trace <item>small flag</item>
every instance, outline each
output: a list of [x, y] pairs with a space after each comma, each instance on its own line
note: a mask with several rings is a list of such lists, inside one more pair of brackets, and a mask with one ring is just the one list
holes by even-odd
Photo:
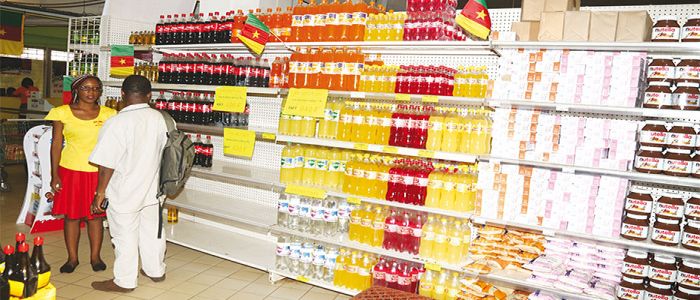
[[111, 48], [110, 74], [112, 77], [123, 78], [134, 74], [134, 45], [112, 45]]
[[0, 10], [0, 54], [20, 56], [23, 52], [24, 46], [23, 34], [24, 24], [24, 15], [20, 13]]
[[264, 51], [265, 45], [268, 41], [270, 35], [270, 31], [268, 27], [255, 16], [249, 12], [247, 19], [243, 28], [237, 36], [251, 51], [258, 55], [259, 55]]
[[70, 76], [65, 75], [64, 77], [63, 75], [63, 83], [62, 88], [63, 86], [62, 98], [63, 104], [70, 104], [72, 100], [72, 97], [71, 86], [74, 80], [74, 78]]
[[458, 25], [471, 34], [484, 40], [488, 39], [491, 29], [491, 22], [486, 0], [469, 0], [466, 4], [461, 13], [455, 18]]

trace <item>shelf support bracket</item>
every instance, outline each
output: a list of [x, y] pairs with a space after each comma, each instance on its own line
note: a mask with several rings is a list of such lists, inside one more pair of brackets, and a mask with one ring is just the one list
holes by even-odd
[[274, 284], [281, 280], [285, 278], [285, 277], [280, 275], [276, 273], [273, 272], [275, 271], [271, 271], [267, 274], [269, 274], [269, 277], [268, 277], [271, 284]]
[[493, 53], [495, 55], [500, 58], [501, 56], [500, 52], [494, 47], [493, 42], [490, 38], [489, 40], [489, 51]]

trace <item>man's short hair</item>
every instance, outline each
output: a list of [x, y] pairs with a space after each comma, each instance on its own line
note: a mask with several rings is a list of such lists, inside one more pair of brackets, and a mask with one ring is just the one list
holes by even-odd
[[138, 94], [144, 96], [148, 95], [152, 90], [151, 83], [146, 77], [139, 75], [130, 75], [123, 81], [122, 86], [122, 91], [127, 95]]

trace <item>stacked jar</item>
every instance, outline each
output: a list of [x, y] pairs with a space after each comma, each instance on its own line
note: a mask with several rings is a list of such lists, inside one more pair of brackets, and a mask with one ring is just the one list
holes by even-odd
[[663, 16], [658, 18], [652, 28], [651, 35], [651, 42], [700, 42], [700, 15], [696, 15], [694, 16], [689, 16], [686, 22], [681, 25], [677, 16]]
[[647, 108], [670, 109], [683, 110], [696, 110], [700, 109], [700, 57], [681, 57], [678, 59], [668, 56], [655, 56], [648, 58], [649, 63], [647, 67], [647, 87], [644, 93], [642, 107]]
[[635, 250], [629, 250], [623, 262], [622, 279], [616, 291], [616, 295], [618, 299], [630, 300], [665, 299], [687, 300], [700, 298], [700, 261], [685, 259], [679, 259], [675, 257], [666, 255], [649, 253]]
[[656, 174], [664, 174], [673, 176], [684, 177], [690, 176], [700, 178], [700, 145], [698, 145], [700, 125], [686, 122], [678, 122], [668, 123], [663, 121], [651, 120], [642, 122], [639, 137], [640, 148], [635, 159], [634, 169], [640, 172]]

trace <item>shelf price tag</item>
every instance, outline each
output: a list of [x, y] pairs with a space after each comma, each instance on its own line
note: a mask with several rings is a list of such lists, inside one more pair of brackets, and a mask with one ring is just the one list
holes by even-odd
[[244, 112], [246, 103], [247, 91], [247, 87], [225, 86], [216, 87], [215, 94], [214, 104], [212, 109], [216, 111], [235, 112], [239, 113]]
[[398, 101], [410, 101], [411, 99], [411, 95], [409, 94], [395, 94], [395, 100]]
[[366, 97], [366, 93], [364, 92], [350, 92], [350, 98], [359, 98], [364, 99]]
[[256, 135], [255, 131], [238, 129], [232, 128], [224, 128], [224, 148], [223, 150], [224, 154], [230, 155], [250, 158], [252, 157], [255, 144], [255, 139]]
[[368, 148], [368, 144], [360, 143], [355, 143], [353, 146], [354, 149], [359, 150], [367, 151], [369, 147]]
[[276, 140], [276, 135], [272, 133], [263, 133], [261, 134], [262, 138], [262, 139], [271, 140]]
[[396, 147], [392, 146], [384, 146], [383, 148], [383, 152], [391, 154], [397, 154], [399, 151], [400, 150]]
[[354, 204], [359, 205], [361, 204], [361, 199], [357, 197], [354, 197], [350, 196], [352, 197], [347, 197], [346, 202], [350, 204]]
[[435, 156], [435, 152], [430, 150], [419, 150], [418, 152], [418, 156], [428, 158], [433, 158]]
[[423, 96], [422, 97], [422, 102], [429, 103], [438, 103], [438, 96], [432, 95], [425, 95]]
[[440, 265], [435, 263], [429, 263], [425, 262], [424, 265], [425, 269], [435, 271], [440, 272], [442, 269]]
[[296, 279], [297, 280], [301, 282], [307, 283], [309, 282], [309, 278], [308, 278], [304, 276], [300, 275], [301, 276], [297, 276]]
[[295, 88], [291, 88], [289, 92], [282, 111], [283, 114], [290, 115], [303, 116], [321, 118], [324, 116], [324, 112], [328, 95], [328, 89], [315, 89]]
[[322, 189], [302, 186], [296, 185], [287, 185], [285, 189], [285, 193], [299, 195], [314, 198], [322, 199], [326, 198], [326, 191]]

